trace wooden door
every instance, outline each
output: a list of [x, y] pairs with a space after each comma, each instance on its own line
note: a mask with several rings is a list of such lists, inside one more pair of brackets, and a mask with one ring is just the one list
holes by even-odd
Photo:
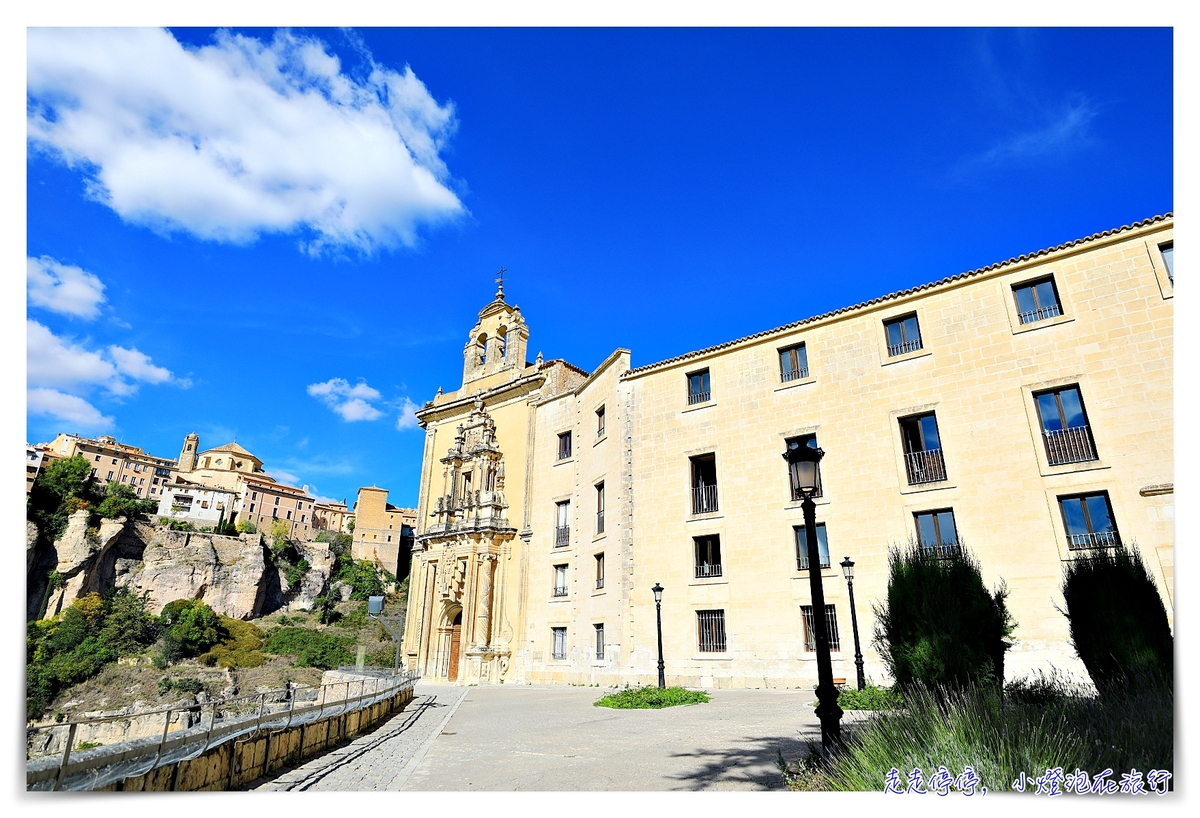
[[456, 681], [458, 676], [458, 670], [460, 654], [461, 628], [461, 613], [452, 627], [451, 638], [448, 677], [448, 681]]

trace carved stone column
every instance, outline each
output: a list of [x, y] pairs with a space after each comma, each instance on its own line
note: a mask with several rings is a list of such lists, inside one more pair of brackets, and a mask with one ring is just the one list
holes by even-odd
[[477, 609], [476, 626], [476, 649], [483, 650], [488, 648], [490, 640], [490, 609], [492, 582], [492, 571], [497, 556], [491, 554], [484, 554], [479, 556]]

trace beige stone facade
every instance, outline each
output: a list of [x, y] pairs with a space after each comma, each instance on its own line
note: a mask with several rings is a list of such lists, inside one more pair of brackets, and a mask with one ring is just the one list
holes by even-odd
[[313, 530], [322, 530], [334, 533], [341, 533], [346, 532], [349, 510], [344, 502], [315, 502], [313, 506]]
[[823, 451], [817, 530], [829, 546], [824, 593], [836, 616], [835, 677], [854, 679], [850, 603], [838, 561], [854, 559], [857, 615], [868, 677], [883, 679], [886, 671], [872, 645], [873, 607], [886, 592], [887, 549], [914, 540], [948, 548], [961, 542], [979, 558], [988, 585], [1006, 582], [1017, 627], [1005, 667], [1009, 677], [1052, 665], [1078, 673], [1059, 594], [1063, 561], [1093, 548], [1135, 543], [1153, 570], [1173, 622], [1173, 273], [1161, 251], [1173, 242], [1173, 219], [1169, 214], [633, 370], [628, 350], [618, 349], [591, 374], [560, 361], [525, 361], [528, 332], [520, 312], [498, 293], [468, 337], [462, 389], [439, 395], [417, 414], [426, 434], [404, 651], [407, 663], [431, 679], [477, 682], [638, 684], [656, 678], [654, 583], [664, 585], [662, 616], [667, 682], [718, 687], [797, 687], [816, 683], [815, 655], [807, 649], [808, 573], [795, 547], [802, 516], [782, 455], [789, 445], [819, 445]]
[[92, 439], [73, 434], [59, 433], [54, 440], [38, 447], [46, 449], [56, 457], [70, 457], [79, 455], [92, 462], [92, 475], [101, 486], [111, 482], [123, 483], [131, 487], [139, 498], [159, 500], [166, 485], [173, 482], [178, 470], [176, 461], [152, 456], [140, 448], [121, 443], [111, 436], [102, 436]]
[[416, 515], [415, 509], [395, 507], [387, 502], [388, 490], [372, 486], [360, 488], [354, 509], [355, 525], [352, 536], [351, 555], [354, 560], [365, 559], [387, 570], [400, 579], [408, 574]]

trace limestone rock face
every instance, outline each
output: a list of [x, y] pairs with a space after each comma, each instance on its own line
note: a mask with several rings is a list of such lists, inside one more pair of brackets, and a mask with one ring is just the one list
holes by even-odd
[[97, 534], [90, 534], [87, 526], [89, 515], [88, 510], [78, 510], [70, 516], [67, 527], [61, 538], [53, 544], [57, 562], [55, 570], [64, 577], [64, 585], [50, 596], [46, 612], [47, 617], [55, 616], [74, 599], [93, 590], [104, 590], [97, 587], [96, 569], [105, 563], [106, 554], [124, 532], [127, 520], [123, 517], [102, 520]]
[[37, 551], [36, 547], [39, 534], [36, 524], [31, 521], [27, 521], [27, 542], [26, 546], [27, 568], [27, 574], [31, 571], [37, 556]]
[[239, 537], [212, 534], [155, 529], [142, 555], [142, 567], [129, 577], [137, 593], [149, 592], [150, 611], [160, 613], [167, 603], [177, 599], [200, 599], [220, 614], [237, 619], [250, 619], [262, 614], [267, 569], [260, 536], [256, 534], [244, 534]]
[[309, 562], [310, 568], [295, 587], [288, 587], [285, 578], [281, 576], [280, 581], [284, 588], [285, 609], [289, 611], [308, 610], [314, 606], [316, 598], [324, 595], [329, 587], [329, 580], [334, 561], [334, 557], [326, 542], [307, 541], [296, 545], [302, 558]]

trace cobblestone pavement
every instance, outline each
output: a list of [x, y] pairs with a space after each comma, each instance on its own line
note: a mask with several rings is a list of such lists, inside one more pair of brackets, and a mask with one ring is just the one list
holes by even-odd
[[400, 790], [639, 791], [686, 790], [766, 790], [782, 788], [779, 755], [791, 761], [804, 752], [809, 741], [819, 742], [819, 725], [813, 712], [811, 691], [749, 690], [715, 690], [708, 704], [653, 710], [614, 710], [592, 706], [604, 691], [598, 688], [501, 686], [458, 687], [418, 685], [411, 705], [371, 733], [252, 787], [259, 790], [392, 791]]
[[312, 758], [299, 766], [253, 783], [249, 789], [267, 791], [397, 791], [430, 747], [445, 723], [464, 698], [469, 689], [444, 686], [418, 685], [408, 706], [371, 732], [360, 736], [344, 746]]

